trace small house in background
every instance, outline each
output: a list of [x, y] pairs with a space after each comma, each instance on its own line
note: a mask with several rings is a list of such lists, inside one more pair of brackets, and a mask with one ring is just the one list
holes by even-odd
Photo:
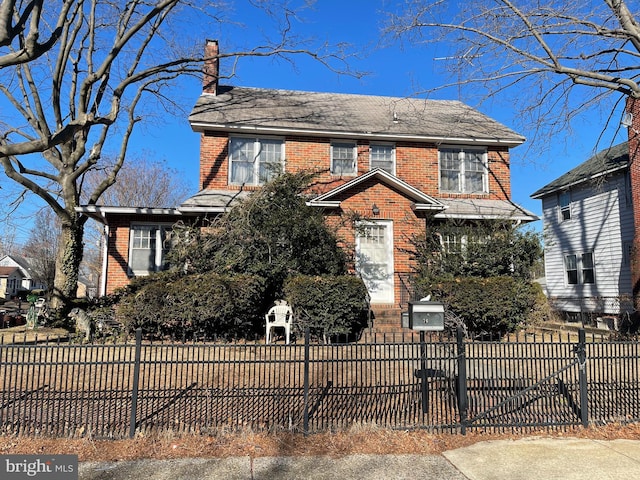
[[625, 142], [601, 151], [578, 166], [533, 193], [530, 197], [542, 200], [545, 255], [546, 288], [550, 303], [559, 311], [564, 312], [571, 318], [586, 313], [595, 317], [608, 315], [619, 316], [633, 311], [631, 268], [631, 256], [634, 233], [633, 206], [629, 167], [629, 144]]
[[[524, 143], [524, 137], [493, 119], [458, 101], [436, 100], [224, 86], [218, 84], [218, 42], [207, 41], [203, 91], [189, 115], [190, 126], [200, 137], [200, 159], [199, 192], [179, 206], [172, 208], [117, 207], [86, 205], [76, 210], [106, 224], [102, 293], [109, 293], [129, 282], [130, 278], [166, 268], [165, 255], [173, 222], [219, 215], [270, 180], [278, 172], [318, 171], [308, 206], [322, 210], [329, 222], [340, 226], [339, 236], [354, 250], [354, 264], [369, 290], [372, 308], [397, 310], [408, 298], [407, 278], [414, 269], [410, 253], [412, 236], [425, 233], [428, 227], [451, 219], [461, 222], [504, 220], [523, 222], [537, 220], [536, 216], [511, 201], [510, 149]], [[347, 219], [355, 217], [361, 220], [355, 223]]]
[[36, 279], [37, 276], [28, 259], [17, 255], [6, 255], [0, 258], [0, 298], [10, 299], [16, 295], [21, 291], [28, 291], [36, 289], [40, 289], [44, 290], [48, 287]]

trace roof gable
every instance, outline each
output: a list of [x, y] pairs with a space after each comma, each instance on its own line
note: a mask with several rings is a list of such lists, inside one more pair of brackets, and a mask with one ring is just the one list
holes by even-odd
[[507, 127], [474, 109], [458, 101], [439, 100], [280, 90], [238, 87], [221, 87], [217, 95], [205, 94], [200, 96], [189, 117], [193, 130], [200, 131], [212, 129], [242, 133], [304, 134], [313, 135], [417, 140], [459, 143], [497, 144], [513, 146], [523, 143], [526, 139]]
[[429, 210], [440, 211], [447, 208], [444, 204], [432, 197], [426, 194], [382, 169], [376, 168], [337, 187], [307, 202], [307, 205], [314, 207], [336, 208], [340, 206], [340, 200], [335, 199], [340, 195], [371, 179], [375, 179], [399, 191], [414, 202], [416, 210]]
[[588, 181], [607, 174], [626, 169], [629, 162], [629, 156], [628, 141], [623, 143], [610, 147], [599, 152], [578, 166], [531, 194], [531, 198], [538, 199], [548, 195]]

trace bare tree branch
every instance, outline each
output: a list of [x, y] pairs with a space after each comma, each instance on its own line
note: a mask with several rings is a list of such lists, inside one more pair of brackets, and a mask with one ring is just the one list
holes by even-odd
[[[541, 120], [540, 129], [567, 128], [570, 119], [596, 100], [613, 105], [614, 99], [609, 96], [640, 97], [639, 77], [640, 73], [640, 24], [625, 0], [564, 1], [556, 0], [541, 2], [533, 0], [478, 0], [461, 3], [459, 11], [451, 10], [449, 2], [418, 0], [407, 3], [407, 8], [399, 14], [389, 16], [386, 33], [393, 38], [405, 40], [414, 45], [422, 43], [438, 43], [451, 46], [453, 51], [447, 58], [459, 60], [448, 65], [454, 79], [448, 86], [473, 84], [481, 87], [488, 99], [517, 86], [516, 104], [525, 115], [534, 115]], [[564, 111], [554, 110], [554, 118], [543, 118], [541, 112], [550, 112], [549, 105], [563, 105]], [[557, 122], [562, 115], [565, 121]]]

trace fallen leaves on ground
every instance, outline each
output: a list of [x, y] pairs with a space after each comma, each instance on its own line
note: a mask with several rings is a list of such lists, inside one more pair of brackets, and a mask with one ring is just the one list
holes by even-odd
[[0, 454], [69, 454], [78, 455], [80, 461], [119, 461], [140, 459], [205, 458], [240, 456], [258, 457], [269, 456], [300, 456], [323, 455], [338, 457], [353, 454], [439, 454], [447, 450], [468, 446], [481, 441], [515, 439], [530, 437], [561, 438], [588, 438], [596, 440], [631, 439], [640, 440], [640, 424], [594, 426], [587, 428], [574, 428], [563, 431], [536, 431], [500, 433], [472, 432], [466, 435], [433, 433], [423, 430], [391, 430], [367, 426], [359, 426], [343, 432], [322, 433], [307, 435], [286, 432], [278, 433], [219, 433], [212, 435], [179, 435], [166, 432], [147, 436], [140, 435], [133, 439], [113, 440], [86, 438], [49, 438], [18, 436], [0, 436]]

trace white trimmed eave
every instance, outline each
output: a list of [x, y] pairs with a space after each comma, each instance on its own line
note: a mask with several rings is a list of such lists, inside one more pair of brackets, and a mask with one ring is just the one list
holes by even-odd
[[508, 216], [502, 215], [492, 214], [448, 214], [445, 212], [437, 214], [433, 218], [440, 219], [453, 219], [476, 220], [514, 220], [522, 222], [531, 222], [539, 220], [538, 216], [520, 215]]
[[175, 208], [138, 207], [120, 207], [108, 206], [86, 205], [84, 206], [75, 207], [75, 211], [86, 215], [102, 223], [106, 223], [106, 216], [114, 214], [119, 215], [181, 215], [181, 212]]
[[283, 136], [290, 135], [338, 138], [347, 138], [351, 139], [358, 138], [376, 139], [388, 141], [416, 141], [440, 144], [441, 143], [465, 145], [471, 145], [475, 144], [484, 146], [489, 145], [515, 147], [524, 143], [526, 139], [505, 139], [489, 137], [452, 137], [406, 134], [394, 134], [360, 131], [341, 131], [321, 129], [303, 129], [295, 128], [229, 124], [220, 124], [196, 121], [190, 122], [193, 132], [203, 133], [207, 131], [222, 131], [230, 133], [247, 134], [279, 135]]

